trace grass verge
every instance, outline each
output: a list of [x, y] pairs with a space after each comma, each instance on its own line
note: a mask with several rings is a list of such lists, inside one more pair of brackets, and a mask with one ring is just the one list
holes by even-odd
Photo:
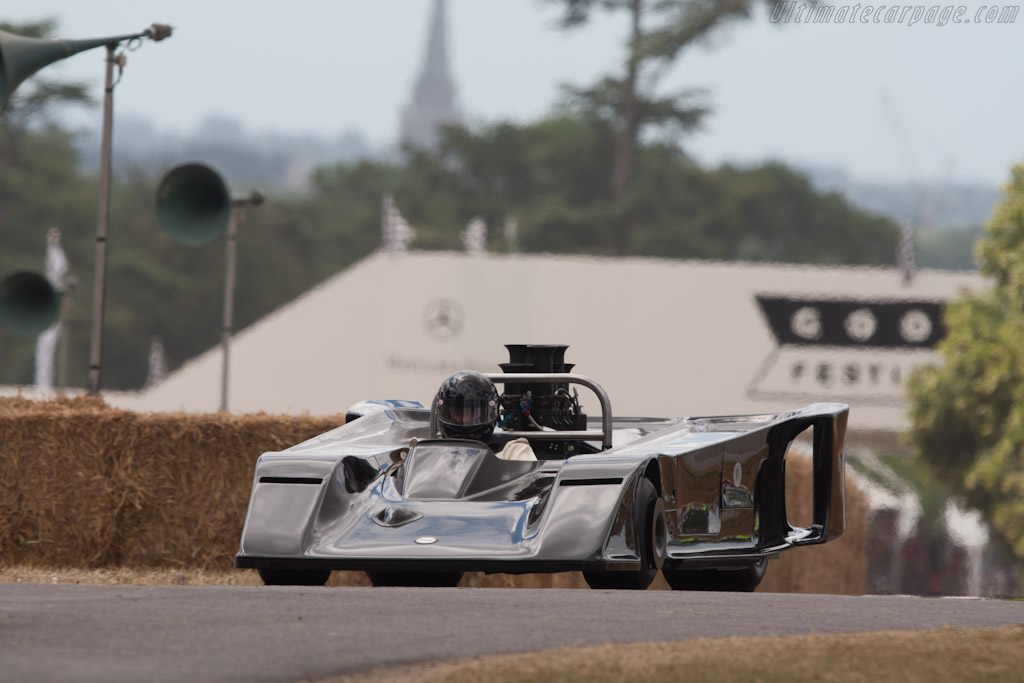
[[617, 683], [621, 682], [666, 683], [720, 683], [742, 681], [770, 683], [899, 681], [906, 682], [959, 681], [1024, 681], [1024, 624], [1006, 627], [982, 629], [947, 628], [923, 631], [893, 631], [846, 634], [817, 634], [781, 637], [742, 637], [556, 649], [537, 653], [495, 656], [379, 670], [327, 679], [321, 683], [476, 683], [484, 679], [490, 683]]

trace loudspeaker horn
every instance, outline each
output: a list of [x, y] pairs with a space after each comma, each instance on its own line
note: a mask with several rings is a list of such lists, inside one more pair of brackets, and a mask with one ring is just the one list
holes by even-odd
[[21, 36], [0, 30], [0, 111], [5, 109], [11, 95], [20, 83], [45, 66], [83, 51], [102, 46], [115, 45], [128, 40], [147, 38], [158, 41], [170, 36], [172, 31], [170, 26], [163, 24], [154, 24], [142, 32], [101, 38], [74, 40], [54, 40]]
[[211, 242], [221, 235], [227, 227], [231, 217], [232, 203], [227, 186], [220, 174], [205, 164], [192, 162], [180, 165], [174, 168], [163, 177], [157, 189], [156, 210], [161, 227], [179, 243], [189, 246], [200, 246]]
[[58, 318], [60, 310], [60, 296], [45, 276], [38, 273], [26, 271], [17, 271], [0, 281], [0, 324], [23, 337], [35, 337], [50, 327]]

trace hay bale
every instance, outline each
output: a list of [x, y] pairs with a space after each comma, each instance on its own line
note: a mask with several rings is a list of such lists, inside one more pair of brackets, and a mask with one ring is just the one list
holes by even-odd
[[260, 415], [211, 415], [155, 414], [138, 416], [138, 451], [149, 456], [135, 459], [124, 472], [124, 486], [145, 490], [147, 498], [144, 505], [126, 510], [120, 523], [122, 534], [122, 563], [129, 566], [173, 566], [226, 569], [232, 566], [251, 490], [255, 461], [265, 451], [283, 449], [336, 426], [338, 420]]
[[[123, 411], [110, 411], [97, 402], [64, 400], [35, 404], [18, 399], [0, 401], [0, 476], [6, 484], [0, 488], [0, 557], [6, 563], [58, 563], [86, 566], [103, 565], [116, 552], [117, 532], [116, 511], [128, 501], [128, 495], [112, 486], [112, 471], [116, 469], [119, 449], [123, 447], [117, 436], [124, 433], [131, 416]], [[103, 431], [113, 435], [112, 439], [101, 438]]]
[[264, 451], [285, 448], [334, 427], [342, 418], [323, 418], [247, 415], [138, 414], [110, 408], [95, 398], [33, 402], [19, 398], [0, 400], [0, 474], [8, 485], [0, 489], [0, 563], [86, 567], [186, 567], [206, 569], [231, 567], [250, 493], [255, 459]]

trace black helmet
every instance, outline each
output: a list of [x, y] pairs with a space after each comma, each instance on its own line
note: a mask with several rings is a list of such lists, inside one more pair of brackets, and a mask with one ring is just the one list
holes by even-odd
[[437, 393], [437, 416], [442, 435], [449, 438], [486, 439], [492, 432], [498, 418], [499, 396], [494, 384], [481, 373], [473, 371], [460, 371], [447, 378], [442, 384]]

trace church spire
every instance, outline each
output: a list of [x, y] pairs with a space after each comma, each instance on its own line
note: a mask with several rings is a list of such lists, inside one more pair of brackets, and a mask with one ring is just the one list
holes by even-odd
[[435, 0], [423, 66], [413, 91], [411, 102], [403, 109], [401, 139], [404, 144], [431, 149], [437, 145], [440, 125], [461, 123], [462, 119], [458, 108], [454, 82], [450, 76], [447, 51], [446, 14], [446, 0]]

